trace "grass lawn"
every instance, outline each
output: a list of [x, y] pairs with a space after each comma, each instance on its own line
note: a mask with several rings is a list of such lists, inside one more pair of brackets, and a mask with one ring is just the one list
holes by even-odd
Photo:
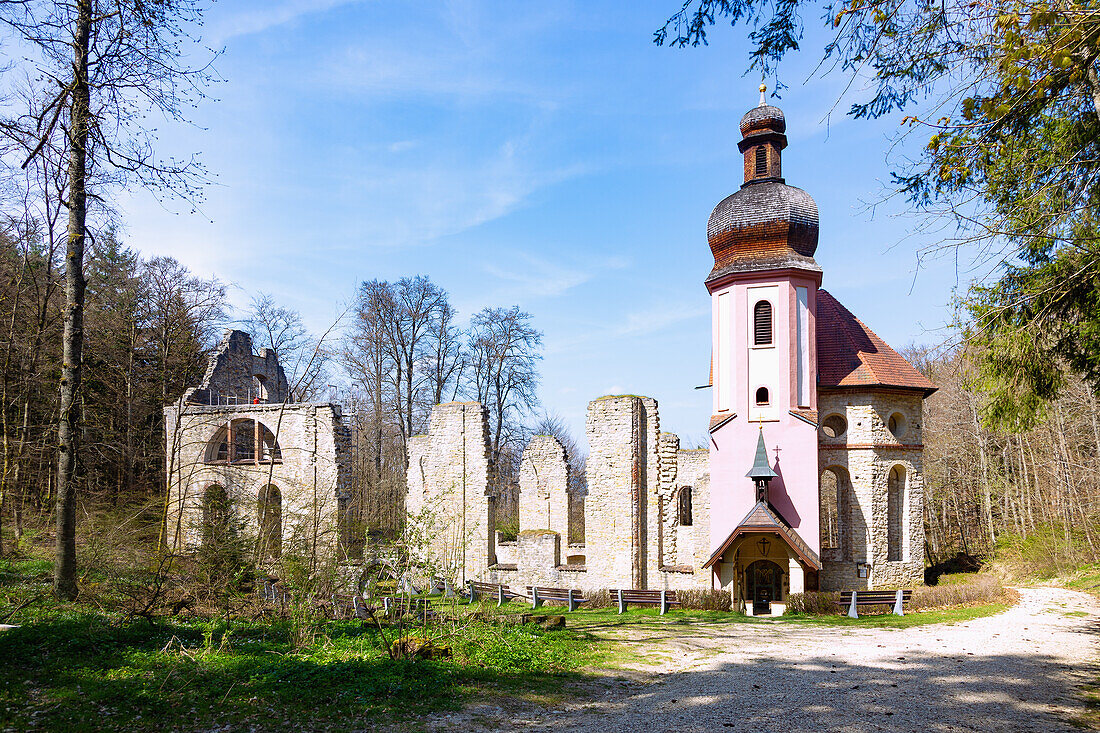
[[[295, 626], [286, 619], [239, 621], [192, 619], [123, 622], [120, 615], [78, 603], [60, 603], [44, 597], [9, 620], [20, 627], [0, 631], [0, 729], [86, 731], [117, 730], [209, 730], [217, 726], [269, 730], [344, 730], [404, 719], [413, 727], [418, 716], [456, 709], [475, 696], [489, 695], [537, 700], [559, 696], [564, 686], [583, 678], [578, 669], [599, 660], [600, 648], [587, 634], [573, 630], [544, 631], [533, 626], [506, 626], [481, 623], [443, 624], [421, 631], [452, 650], [449, 660], [391, 661], [380, 632], [360, 622], [317, 619], [311, 624], [312, 643], [294, 646]], [[30, 561], [0, 563], [0, 621], [47, 584], [50, 565]]]
[[[656, 608], [634, 608], [621, 615], [613, 608], [584, 609], [571, 613], [550, 605], [535, 611], [516, 601], [497, 609], [494, 601], [475, 604], [434, 599], [439, 610], [453, 619], [417, 631], [452, 650], [449, 659], [394, 662], [386, 651], [395, 631], [382, 632], [361, 621], [312, 618], [296, 622], [287, 618], [227, 621], [222, 618], [179, 618], [125, 621], [107, 592], [95, 592], [96, 585], [109, 586], [92, 575], [83, 579], [91, 601], [59, 604], [48, 594], [51, 563], [44, 559], [0, 561], [0, 619], [20, 626], [0, 632], [0, 729], [86, 731], [117, 730], [196, 730], [254, 728], [265, 730], [342, 730], [396, 722], [411, 728], [475, 699], [508, 698], [548, 703], [583, 687], [595, 669], [612, 667], [633, 652], [614, 640], [618, 628], [653, 629], [719, 627], [727, 624], [825, 626], [904, 628], [921, 624], [963, 621], [1001, 611], [1008, 606], [997, 604], [915, 613], [900, 617], [887, 614], [866, 615], [857, 620], [839, 616], [796, 616], [765, 619], [718, 611], [674, 610], [662, 617]], [[568, 628], [557, 630], [472, 619], [473, 610], [494, 614], [566, 615]]]

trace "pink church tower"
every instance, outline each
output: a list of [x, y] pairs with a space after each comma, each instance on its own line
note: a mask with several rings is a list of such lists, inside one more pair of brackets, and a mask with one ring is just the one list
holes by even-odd
[[732, 591], [735, 602], [752, 614], [782, 612], [787, 594], [816, 588], [820, 569], [819, 536], [816, 316], [821, 270], [813, 258], [818, 242], [818, 210], [809, 194], [784, 182], [780, 158], [787, 144], [783, 111], [766, 103], [761, 85], [761, 102], [740, 120], [745, 181], [739, 190], [716, 205], [708, 224], [708, 238], [715, 264], [705, 283], [712, 299], [712, 373], [713, 413], [710, 426], [711, 556], [705, 567], [711, 568], [714, 585]]

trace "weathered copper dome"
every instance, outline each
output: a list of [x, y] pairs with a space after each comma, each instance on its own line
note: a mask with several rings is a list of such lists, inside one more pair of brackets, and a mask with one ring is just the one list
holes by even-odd
[[818, 211], [814, 200], [803, 190], [786, 184], [781, 174], [781, 151], [787, 146], [783, 110], [764, 103], [762, 87], [761, 104], [745, 114], [740, 123], [743, 138], [738, 147], [744, 153], [745, 181], [740, 190], [722, 200], [713, 210], [708, 223], [708, 240], [716, 262], [706, 281], [710, 282], [731, 273], [792, 267], [820, 271], [813, 258], [818, 242]]

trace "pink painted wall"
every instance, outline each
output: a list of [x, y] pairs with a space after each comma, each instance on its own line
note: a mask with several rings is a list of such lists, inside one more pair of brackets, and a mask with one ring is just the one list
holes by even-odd
[[[816, 427], [789, 413], [798, 409], [797, 372], [798, 344], [796, 334], [797, 287], [808, 288], [808, 371], [810, 404], [801, 406], [816, 411], [816, 340], [815, 333], [816, 293], [820, 278], [809, 272], [789, 270], [740, 274], [712, 285], [714, 369], [714, 415], [737, 415], [711, 435], [710, 466], [711, 492], [711, 550], [716, 550], [755, 504], [755, 488], [745, 474], [752, 466], [761, 423], [772, 467], [779, 475], [770, 485], [770, 502], [816, 553], [819, 549], [818, 438]], [[757, 384], [749, 382], [752, 306], [749, 289], [761, 285], [778, 285], [778, 295], [773, 306], [773, 333], [775, 374], [767, 377], [772, 400], [762, 423], [751, 418], [753, 393]], [[728, 410], [719, 410], [720, 381], [726, 372], [721, 366], [720, 333], [721, 328], [729, 329], [731, 389]], [[732, 297], [730, 323], [720, 323], [718, 303], [723, 292]]]

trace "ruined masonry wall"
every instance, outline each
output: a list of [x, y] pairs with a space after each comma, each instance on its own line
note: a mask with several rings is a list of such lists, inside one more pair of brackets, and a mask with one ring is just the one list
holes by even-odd
[[428, 435], [412, 437], [408, 445], [408, 487], [406, 508], [413, 532], [423, 537], [428, 556], [422, 559], [432, 568], [461, 581], [487, 578], [489, 566], [496, 563], [494, 501], [490, 493], [490, 455], [487, 410], [477, 402], [453, 402], [433, 407]]
[[208, 363], [207, 369], [200, 385], [187, 391], [183, 401], [199, 404], [216, 405], [223, 403], [228, 399], [239, 404], [250, 404], [255, 397], [266, 403], [285, 402], [289, 396], [288, 381], [275, 353], [269, 349], [261, 349], [258, 355], [253, 354], [253, 342], [247, 333], [237, 330], [227, 331]]
[[520, 531], [529, 530], [549, 529], [558, 533], [564, 541], [568, 541], [569, 519], [569, 507], [568, 488], [569, 472], [565, 450], [556, 438], [546, 435], [536, 435], [523, 451], [519, 476], [519, 527]]
[[[176, 550], [195, 549], [201, 544], [204, 492], [213, 484], [224, 488], [248, 535], [258, 536], [259, 522], [257, 503], [261, 490], [270, 484], [276, 486], [281, 494], [282, 548], [326, 554], [337, 552], [339, 542], [338, 503], [347, 497], [350, 484], [349, 437], [338, 406], [324, 403], [301, 403], [284, 405], [223, 406], [173, 405], [164, 408], [169, 492], [167, 524], [168, 543]], [[235, 463], [231, 465], [206, 463], [207, 448], [230, 420], [250, 419], [260, 423], [273, 433], [282, 455], [282, 463]]]

